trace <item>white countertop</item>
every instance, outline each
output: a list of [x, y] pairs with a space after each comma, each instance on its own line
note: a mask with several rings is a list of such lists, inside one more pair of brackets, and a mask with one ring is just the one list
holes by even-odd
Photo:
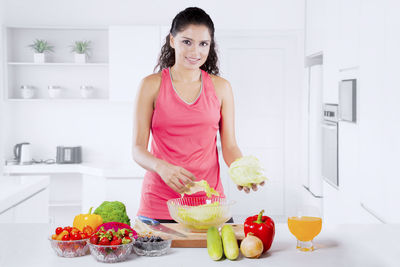
[[95, 163], [84, 163], [80, 164], [43, 164], [21, 165], [8, 165], [4, 166], [4, 174], [15, 174], [19, 175], [28, 174], [46, 174], [69, 173], [76, 173], [80, 174], [98, 176], [110, 178], [117, 177], [131, 177], [144, 178], [145, 170], [136, 164], [132, 164], [132, 166], [123, 165], [106, 163], [107, 164]]
[[[132, 254], [126, 261], [118, 264], [118, 266], [186, 266], [267, 266], [310, 267], [315, 266], [322, 267], [348, 267], [373, 267], [400, 266], [400, 246], [398, 240], [400, 233], [400, 225], [369, 224], [361, 225], [334, 225], [328, 226], [324, 225], [321, 234], [315, 239], [318, 249], [313, 252], [299, 252], [295, 249], [296, 241], [287, 228], [287, 224], [277, 224], [274, 242], [269, 252], [258, 259], [248, 259], [241, 256], [235, 261], [224, 260], [215, 262], [210, 259], [206, 248], [172, 248], [167, 255], [159, 257], [143, 257]], [[62, 258], [55, 255], [46, 236], [49, 229], [48, 224], [4, 224], [0, 229], [1, 240], [8, 242], [0, 242], [0, 266], [38, 266], [42, 267], [51, 266], [106, 266], [98, 262], [90, 255], [74, 258]]]
[[1, 191], [0, 198], [0, 214], [22, 201], [42, 190], [49, 186], [49, 176], [0, 176], [0, 187]]

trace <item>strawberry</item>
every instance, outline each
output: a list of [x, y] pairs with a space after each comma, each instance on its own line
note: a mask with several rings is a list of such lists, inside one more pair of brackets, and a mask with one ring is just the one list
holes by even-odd
[[90, 239], [90, 243], [95, 244], [97, 245], [99, 241], [99, 237], [96, 235], [92, 235]]
[[121, 245], [122, 243], [122, 239], [121, 239], [117, 237], [116, 239], [111, 241], [111, 245]]
[[104, 237], [102, 238], [101, 238], [98, 244], [101, 245], [110, 245], [110, 242], [108, 238]]

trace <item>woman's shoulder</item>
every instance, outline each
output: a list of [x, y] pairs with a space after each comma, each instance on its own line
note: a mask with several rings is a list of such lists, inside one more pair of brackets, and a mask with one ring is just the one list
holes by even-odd
[[161, 83], [162, 77], [162, 73], [160, 72], [156, 73], [154, 73], [147, 76], [142, 79], [142, 85], [146, 86], [155, 87], [153, 86], [157, 86], [159, 87]]
[[162, 73], [160, 72], [158, 73], [150, 74], [142, 79], [140, 87], [140, 90], [144, 90], [148, 93], [151, 94], [156, 94], [159, 90], [161, 83], [162, 77]]
[[209, 74], [213, 83], [215, 90], [217, 94], [222, 95], [231, 90], [231, 86], [229, 81], [220, 76]]

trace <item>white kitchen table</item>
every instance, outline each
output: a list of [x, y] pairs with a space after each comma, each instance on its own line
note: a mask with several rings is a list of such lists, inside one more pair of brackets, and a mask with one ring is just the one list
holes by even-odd
[[[171, 248], [168, 254], [160, 257], [144, 257], [133, 254], [124, 262], [116, 263], [117, 266], [175, 266], [262, 266], [309, 267], [313, 266], [326, 267], [337, 267], [341, 266], [350, 267], [372, 267], [400, 266], [400, 245], [398, 241], [400, 234], [400, 225], [371, 224], [337, 225], [323, 225], [322, 233], [315, 239], [318, 249], [313, 252], [300, 252], [295, 249], [296, 241], [289, 231], [286, 224], [277, 224], [274, 242], [269, 252], [258, 259], [246, 259], [241, 254], [235, 262], [226, 259], [216, 262], [212, 261], [209, 257], [206, 248]], [[38, 266], [42, 267], [51, 266], [80, 266], [84, 267], [95, 266], [107, 266], [103, 263], [97, 262], [91, 255], [74, 258], [63, 258], [55, 255], [46, 236], [49, 231], [49, 224], [0, 224], [0, 266], [14, 267]]]

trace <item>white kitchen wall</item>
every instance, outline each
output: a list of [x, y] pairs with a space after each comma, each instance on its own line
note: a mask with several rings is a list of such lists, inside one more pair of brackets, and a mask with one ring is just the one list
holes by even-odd
[[[4, 104], [2, 96], [3, 94], [3, 72], [4, 74], [3, 66], [4, 58], [3, 60], [4, 53], [0, 52], [0, 173], [3, 173], [4, 151], [4, 119]], [[1, 29], [4, 29], [3, 28], [4, 14], [4, 1], [0, 1], [0, 23]], [[0, 30], [0, 51], [4, 51], [3, 48], [3, 41], [4, 39], [3, 32], [4, 31]]]
[[[103, 26], [123, 24], [153, 24], [169, 25], [176, 13], [189, 6], [198, 6], [206, 10], [214, 20], [217, 35], [219, 29], [263, 29], [284, 30], [293, 29], [302, 30], [304, 22], [304, 1], [300, 0], [270, 1], [249, 1], [242, 3], [227, 1], [133, 1], [122, 0], [116, 1], [53, 1], [49, 0], [29, 1], [17, 1], [5, 0], [5, 25], [54, 26]], [[12, 157], [12, 148], [15, 143], [26, 141], [31, 142], [33, 146], [33, 155], [35, 159], [55, 158], [55, 145], [83, 145], [83, 159], [88, 162], [105, 162], [119, 164], [131, 164], [131, 136], [132, 106], [128, 103], [106, 102], [95, 103], [83, 102], [44, 102], [6, 102], [5, 109], [7, 116], [4, 125], [6, 135], [5, 140], [4, 154], [6, 158]], [[21, 9], [36, 11], [22, 14]]]

